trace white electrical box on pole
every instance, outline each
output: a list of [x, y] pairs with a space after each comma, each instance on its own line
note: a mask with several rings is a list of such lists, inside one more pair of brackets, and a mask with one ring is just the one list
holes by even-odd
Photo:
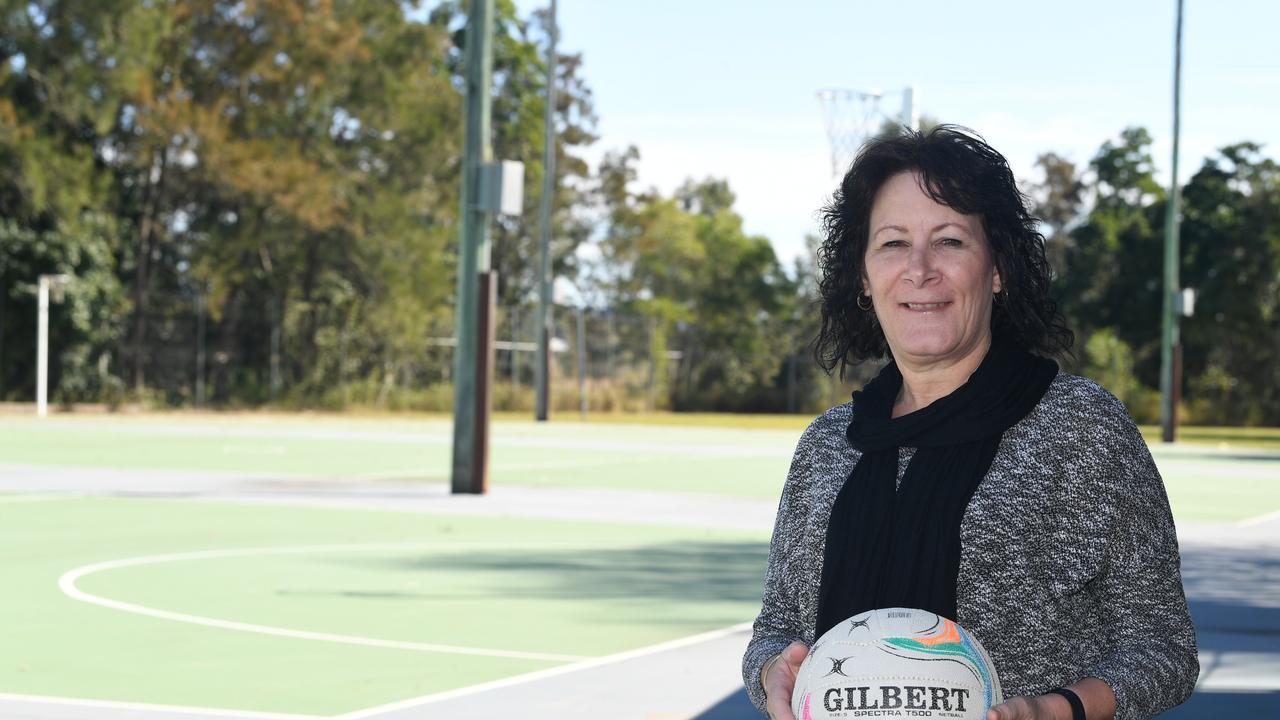
[[1177, 299], [1175, 310], [1177, 314], [1183, 317], [1192, 317], [1194, 314], [1194, 309], [1196, 297], [1196, 291], [1192, 288], [1182, 288]]
[[481, 196], [479, 200], [479, 209], [489, 214], [518, 215], [522, 212], [524, 164], [518, 161], [496, 161], [483, 164], [481, 168]]

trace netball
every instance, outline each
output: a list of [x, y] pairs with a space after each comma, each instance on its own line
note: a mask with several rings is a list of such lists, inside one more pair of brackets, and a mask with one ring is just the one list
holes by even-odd
[[800, 669], [792, 697], [792, 708], [797, 720], [824, 720], [830, 718], [945, 718], [951, 720], [982, 720], [988, 708], [1004, 700], [995, 666], [979, 641], [954, 621], [923, 610], [890, 607], [861, 613], [836, 625], [815, 642]]

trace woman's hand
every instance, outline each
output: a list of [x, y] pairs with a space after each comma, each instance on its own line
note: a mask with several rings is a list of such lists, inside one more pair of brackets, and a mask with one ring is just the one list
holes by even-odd
[[762, 683], [766, 696], [766, 709], [771, 720], [796, 720], [790, 708], [795, 681], [800, 667], [808, 653], [808, 647], [800, 642], [793, 642], [778, 655], [766, 662], [762, 670]]
[[[1071, 704], [1062, 695], [1050, 693], [1033, 697], [1014, 697], [988, 710], [987, 720], [1073, 720]], [[1094, 677], [1087, 677], [1069, 687], [1079, 697], [1088, 718], [1092, 720], [1112, 720], [1116, 712], [1116, 698], [1113, 690], [1105, 681]]]
[[989, 709], [986, 716], [987, 720], [1071, 720], [1072, 716], [1071, 708], [1066, 699], [1058, 695], [1051, 694], [1032, 697], [1019, 696], [1011, 698]]

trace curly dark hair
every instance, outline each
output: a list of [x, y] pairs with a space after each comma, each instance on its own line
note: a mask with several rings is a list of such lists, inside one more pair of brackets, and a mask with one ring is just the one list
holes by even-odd
[[821, 307], [821, 329], [811, 345], [816, 361], [828, 373], [866, 360], [883, 358], [888, 352], [887, 340], [874, 313], [858, 309], [873, 201], [884, 183], [899, 173], [914, 171], [920, 174], [923, 188], [934, 200], [962, 213], [980, 215], [1001, 278], [1003, 299], [993, 306], [992, 335], [1009, 338], [1026, 350], [1050, 356], [1070, 354], [1074, 338], [1055, 302], [1049, 297], [1050, 271], [1043, 238], [1005, 158], [969, 128], [942, 124], [926, 132], [904, 130], [900, 135], [874, 139], [862, 148], [829, 203], [820, 212], [824, 238], [817, 257], [820, 274], [818, 303]]

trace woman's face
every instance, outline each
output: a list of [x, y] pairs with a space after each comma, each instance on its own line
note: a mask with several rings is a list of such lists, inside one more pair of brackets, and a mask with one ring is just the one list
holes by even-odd
[[896, 362], [923, 369], [932, 366], [946, 366], [977, 353], [984, 353], [989, 346], [993, 294], [999, 292], [1002, 284], [979, 216], [963, 214], [930, 198], [922, 188], [919, 174], [905, 171], [889, 179], [878, 191], [872, 207], [864, 266], [863, 291], [870, 297]]

